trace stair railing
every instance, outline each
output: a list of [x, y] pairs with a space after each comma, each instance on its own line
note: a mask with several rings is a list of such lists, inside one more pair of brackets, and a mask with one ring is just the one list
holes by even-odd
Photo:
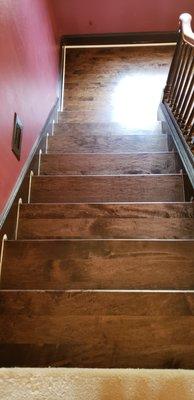
[[180, 16], [179, 21], [180, 25], [178, 35], [178, 39], [170, 69], [167, 81], [162, 102], [169, 111], [171, 118], [175, 120], [175, 125], [177, 124], [190, 151], [194, 154], [194, 33], [191, 27], [191, 22], [192, 18], [190, 14], [185, 13]]

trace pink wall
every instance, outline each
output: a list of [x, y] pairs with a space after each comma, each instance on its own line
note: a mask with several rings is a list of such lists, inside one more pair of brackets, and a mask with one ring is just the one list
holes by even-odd
[[[52, 106], [56, 99], [56, 92], [58, 73], [58, 49], [55, 43], [49, 10], [48, 0], [1, 0], [0, 9], [0, 212], [2, 211], [6, 203], [32, 147], [44, 124]], [[14, 112], [17, 112], [24, 126], [21, 160], [18, 162], [11, 150], [11, 146]]]
[[173, 31], [177, 29], [178, 17], [182, 12], [189, 12], [194, 14], [194, 0], [108, 0], [54, 0], [52, 1], [57, 23], [59, 36], [66, 34], [102, 33], [146, 31]]

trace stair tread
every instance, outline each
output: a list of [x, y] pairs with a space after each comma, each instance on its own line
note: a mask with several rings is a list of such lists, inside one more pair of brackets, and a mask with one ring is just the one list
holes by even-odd
[[5, 242], [4, 256], [2, 270], [2, 288], [7, 289], [90, 289], [194, 289], [194, 254], [193, 250], [194, 240], [152, 240], [88, 239], [69, 239], [67, 240], [29, 240], [9, 241]]
[[139, 174], [150, 173], [154, 174], [167, 173], [175, 173], [180, 171], [181, 167], [176, 154], [171, 152], [160, 152], [156, 153], [145, 153], [111, 154], [101, 154], [97, 153], [89, 154], [85, 153], [85, 154], [70, 153], [64, 154], [44, 154], [41, 158], [41, 168], [40, 173], [45, 175], [70, 174], [84, 175], [85, 174], [105, 174], [103, 175], [112, 174], [132, 174], [134, 173]]
[[1, 291], [0, 295], [2, 328], [0, 332], [0, 353], [2, 366], [30, 366], [103, 367], [112, 368], [116, 367], [177, 368], [189, 368], [193, 369], [194, 365], [194, 293], [147, 293], [88, 291], [67, 292], [63, 291]]
[[184, 201], [183, 184], [182, 175], [176, 174], [144, 175], [140, 175], [112, 175], [106, 176], [100, 175], [90, 176], [92, 175], [74, 176], [34, 176], [32, 181], [31, 202], [45, 203], [80, 202], [121, 202], [138, 201], [142, 202], [151, 201]]

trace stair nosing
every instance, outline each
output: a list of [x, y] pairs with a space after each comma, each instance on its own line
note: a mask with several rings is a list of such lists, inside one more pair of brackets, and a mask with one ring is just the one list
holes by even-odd
[[147, 174], [143, 173], [145, 174], [109, 174], [111, 175], [103, 174], [95, 174], [77, 175], [73, 174], [67, 175], [66, 174], [60, 175], [33, 175], [33, 179], [40, 178], [67, 178], [74, 177], [80, 179], [80, 178], [84, 178], [91, 177], [89, 178], [96, 177], [134, 177], [150, 177], [161, 176], [159, 177], [166, 176], [164, 177], [168, 176], [173, 177], [171, 176], [179, 177], [177, 176], [182, 177], [182, 173], [176, 173], [156, 174], [150, 173], [152, 174]]
[[141, 290], [135, 289], [0, 289], [0, 293], [3, 292], [26, 292], [51, 293], [55, 292], [62, 293], [120, 293], [135, 293], [139, 294], [144, 293], [169, 293], [173, 294], [184, 293], [188, 293], [194, 294], [194, 290], [188, 289], [189, 290], [183, 289], [153, 289], [139, 289]]
[[56, 205], [56, 206], [65, 205], [63, 206], [70, 205], [122, 205], [142, 205], [142, 207], [146, 205], [179, 205], [184, 206], [182, 205], [188, 206], [190, 205], [194, 207], [194, 204], [191, 202], [180, 201], [178, 202], [67, 202], [57, 203], [53, 202], [51, 203], [41, 202], [25, 203], [25, 202], [21, 204], [21, 208], [24, 206], [30, 206], [45, 205], [46, 207]]
[[179, 239], [171, 238], [166, 239], [154, 238], [146, 239], [122, 238], [65, 238], [55, 239], [57, 238], [46, 239], [42, 238], [44, 239], [20, 239], [14, 240], [16, 239], [10, 239], [6, 240], [6, 243], [25, 243], [33, 242], [31, 243], [48, 242], [106, 242], [110, 241], [119, 242], [154, 242], [176, 242], [174, 243], [181, 242], [187, 242], [192, 243], [194, 242], [194, 238], [192, 239], [187, 239], [183, 238]]
[[121, 152], [117, 153], [105, 152], [100, 152], [102, 153], [96, 152], [87, 152], [81, 153], [77, 152], [73, 152], [65, 153], [67, 152], [62, 153], [52, 152], [42, 154], [42, 158], [44, 156], [48, 156], [52, 155], [58, 156], [77, 155], [83, 154], [84, 156], [93, 155], [91, 156], [95, 155], [99, 156], [102, 155], [111, 156], [120, 155], [129, 156], [127, 155], [134, 156], [141, 155], [142, 157], [143, 153], [145, 155], [155, 154], [157, 155], [159, 154], [163, 155], [167, 154], [170, 155], [171, 153], [172, 157], [174, 155], [178, 155], [178, 152], [166, 151], [157, 151], [159, 152], [154, 151], [152, 152], [127, 152], [129, 153]]

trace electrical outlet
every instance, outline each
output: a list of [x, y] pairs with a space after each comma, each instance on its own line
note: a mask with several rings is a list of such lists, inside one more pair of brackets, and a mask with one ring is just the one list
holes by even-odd
[[22, 137], [23, 126], [16, 112], [14, 115], [14, 125], [12, 141], [12, 150], [18, 160], [20, 160], [21, 151]]

